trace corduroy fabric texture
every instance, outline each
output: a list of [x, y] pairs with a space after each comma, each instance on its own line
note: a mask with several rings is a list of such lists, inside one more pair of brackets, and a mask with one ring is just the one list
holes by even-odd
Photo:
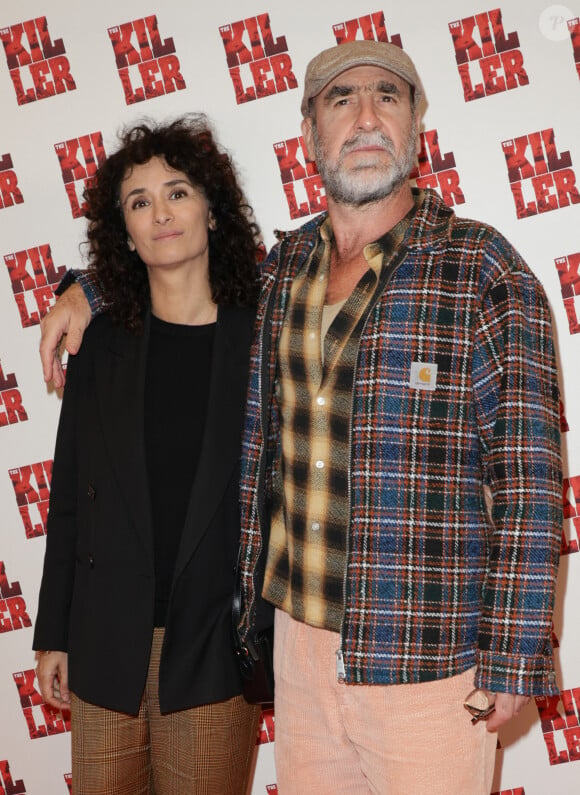
[[285, 795], [432, 795], [490, 795], [498, 734], [488, 732], [483, 721], [473, 726], [462, 702], [473, 688], [474, 668], [448, 679], [418, 684], [373, 686], [339, 684], [336, 677], [335, 652], [340, 640], [337, 634], [295, 621], [283, 611], [277, 610], [275, 627], [276, 729], [275, 757], [279, 792]]

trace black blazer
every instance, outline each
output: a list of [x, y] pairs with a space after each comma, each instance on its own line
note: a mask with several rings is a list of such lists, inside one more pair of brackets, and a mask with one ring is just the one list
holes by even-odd
[[[154, 587], [153, 533], [149, 502], [144, 440], [144, 387], [149, 321], [142, 336], [132, 335], [103, 316], [91, 323], [79, 354], [70, 358], [55, 451], [45, 558], [33, 648], [68, 651], [69, 685], [74, 693], [85, 700], [111, 709], [136, 714], [146, 678], [153, 629]], [[241, 430], [246, 396], [248, 361], [254, 315], [250, 309], [220, 306], [218, 313], [205, 435], [176, 562], [160, 668], [159, 695], [163, 713], [230, 698], [242, 691], [232, 646], [231, 601], [239, 538], [238, 487]]]

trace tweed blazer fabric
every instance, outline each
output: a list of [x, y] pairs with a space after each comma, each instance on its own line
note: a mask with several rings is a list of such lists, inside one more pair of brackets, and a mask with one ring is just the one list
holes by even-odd
[[[500, 692], [547, 694], [556, 692], [551, 641], [551, 621], [562, 525], [558, 387], [548, 304], [540, 284], [512, 246], [494, 228], [455, 216], [432, 191], [428, 192], [410, 227], [384, 287], [369, 315], [360, 342], [355, 376], [349, 469], [350, 518], [344, 618], [340, 635], [347, 682], [374, 684], [418, 682], [451, 676], [477, 664], [476, 686]], [[251, 366], [242, 463], [242, 582], [244, 605], [240, 633], [243, 638], [253, 622], [263, 548], [267, 543], [272, 470], [280, 444], [278, 410], [272, 393], [279, 335], [293, 278], [317, 244], [322, 215], [283, 237], [266, 260]], [[483, 486], [488, 486], [494, 501], [490, 516], [486, 509]], [[417, 373], [430, 372], [427, 390]]]

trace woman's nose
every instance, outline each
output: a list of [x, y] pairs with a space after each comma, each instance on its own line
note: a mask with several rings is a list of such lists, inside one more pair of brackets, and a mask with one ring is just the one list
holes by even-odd
[[160, 224], [164, 224], [171, 220], [173, 216], [170, 208], [167, 203], [162, 201], [163, 202], [156, 202], [154, 206], [154, 222]]

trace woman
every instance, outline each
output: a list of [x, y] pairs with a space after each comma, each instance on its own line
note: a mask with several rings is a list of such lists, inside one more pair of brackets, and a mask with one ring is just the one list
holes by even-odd
[[86, 194], [90, 266], [101, 284], [108, 312], [91, 324], [79, 355], [70, 358], [55, 452], [45, 560], [34, 639], [38, 655], [38, 678], [45, 701], [58, 709], [71, 700], [74, 790], [75, 795], [245, 793], [253, 755], [259, 710], [244, 701], [232, 646], [231, 607], [238, 539], [238, 460], [255, 296], [258, 232], [237, 183], [229, 157], [218, 149], [203, 117], [187, 117], [165, 125], [140, 125], [123, 134], [120, 149], [99, 168]]

